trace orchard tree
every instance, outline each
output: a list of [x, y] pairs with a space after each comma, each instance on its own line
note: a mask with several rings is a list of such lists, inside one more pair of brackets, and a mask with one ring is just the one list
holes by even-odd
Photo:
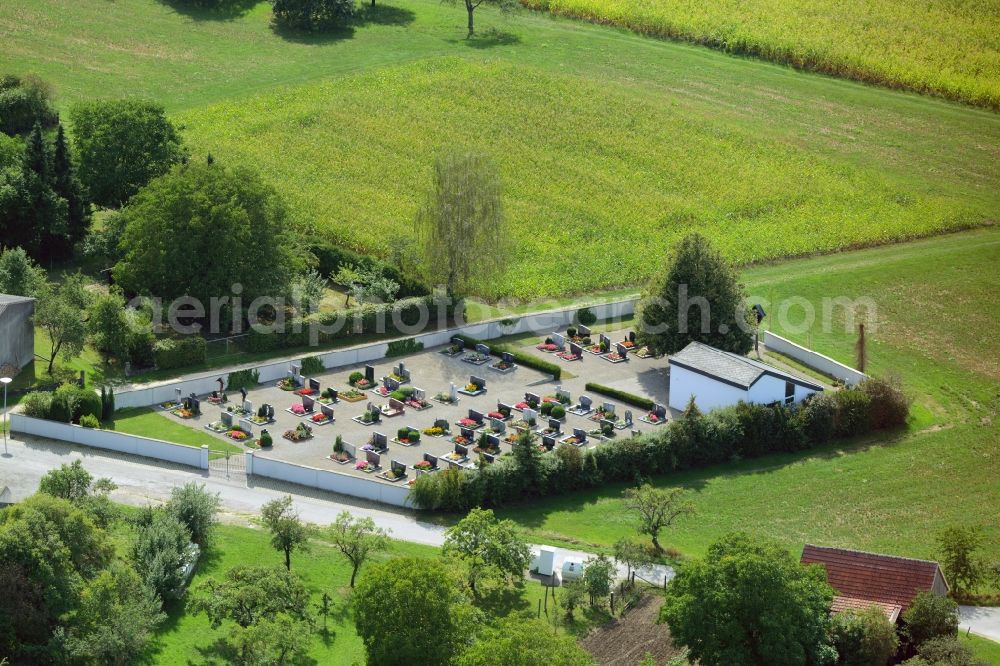
[[353, 597], [355, 627], [365, 646], [368, 664], [420, 664], [426, 666], [446, 666], [465, 646], [469, 627], [478, 621], [476, 612], [457, 588], [449, 571], [441, 561], [412, 557], [393, 559], [371, 566], [361, 577]]
[[482, 630], [474, 643], [455, 660], [455, 666], [492, 666], [496, 664], [515, 664], [519, 666], [589, 666], [595, 663], [588, 653], [580, 647], [572, 636], [565, 634], [553, 634], [546, 623], [534, 618], [527, 618], [512, 614], [496, 622], [496, 626], [489, 626]]
[[750, 323], [750, 315], [745, 302], [745, 290], [733, 268], [703, 235], [694, 232], [684, 237], [675, 247], [663, 272], [652, 279], [637, 307], [638, 342], [658, 354], [672, 355], [694, 340], [733, 353], [744, 354], [752, 350], [755, 333]]
[[616, 571], [614, 563], [603, 554], [599, 554], [585, 563], [582, 579], [590, 599], [591, 606], [596, 606], [598, 600], [605, 598], [611, 593]]
[[299, 576], [278, 567], [264, 567], [241, 565], [228, 570], [221, 580], [210, 578], [197, 586], [192, 592], [191, 609], [196, 613], [205, 612], [213, 628], [218, 628], [225, 621], [231, 621], [244, 629], [270, 616], [283, 613], [302, 621], [309, 620], [309, 593]]
[[70, 111], [76, 148], [80, 162], [79, 176], [94, 202], [105, 207], [119, 208], [155, 177], [165, 174], [173, 164], [180, 162], [184, 154], [180, 138], [161, 105], [135, 99], [93, 101], [76, 104]]
[[38, 301], [35, 314], [35, 323], [44, 329], [49, 339], [50, 351], [47, 370], [48, 374], [52, 374], [55, 361], [60, 355], [67, 360], [78, 355], [83, 349], [86, 340], [87, 324], [84, 314], [88, 309], [90, 296], [86, 289], [83, 274], [77, 273], [66, 276], [58, 286], [44, 285], [36, 294]]
[[631, 576], [632, 570], [641, 568], [652, 564], [653, 560], [650, 556], [645, 546], [630, 539], [623, 537], [615, 542], [613, 551], [615, 560], [621, 563], [626, 563], [628, 575]]
[[639, 533], [649, 535], [653, 545], [659, 552], [664, 551], [658, 540], [660, 533], [671, 525], [681, 516], [693, 513], [693, 507], [686, 499], [685, 490], [678, 488], [657, 488], [648, 483], [638, 487], [625, 489], [624, 494], [624, 506], [633, 513], [636, 520]]
[[522, 578], [531, 560], [530, 548], [521, 536], [515, 523], [510, 520], [498, 520], [491, 509], [472, 508], [467, 516], [446, 531], [443, 552], [462, 561], [466, 568], [466, 580], [472, 595], [478, 595], [477, 584], [486, 579], [514, 580]]
[[668, 624], [674, 643], [688, 647], [688, 658], [705, 666], [727, 666], [733, 664], [768, 664], [772, 666], [796, 666], [825, 663], [836, 656], [826, 641], [829, 611], [834, 596], [821, 566], [801, 566], [786, 550], [771, 542], [755, 540], [745, 534], [731, 534], [710, 546], [705, 560], [690, 560], [682, 564], [668, 587], [660, 618]]
[[432, 283], [444, 285], [449, 296], [465, 296], [478, 286], [485, 286], [498, 277], [508, 254], [504, 249], [505, 239], [509, 236], [502, 201], [502, 189], [498, 171], [492, 160], [485, 153], [450, 151], [438, 156], [434, 168], [433, 185], [417, 215], [417, 225], [427, 276]]
[[271, 532], [271, 543], [274, 548], [284, 553], [286, 570], [290, 571], [291, 555], [296, 550], [303, 552], [308, 550], [312, 530], [302, 521], [292, 505], [292, 499], [289, 494], [284, 497], [267, 502], [261, 509], [261, 523]]
[[115, 280], [127, 291], [169, 300], [184, 296], [197, 298], [207, 310], [211, 298], [230, 293], [233, 283], [242, 285], [241, 299], [247, 304], [259, 296], [277, 297], [285, 294], [295, 268], [303, 264], [293, 254], [285, 204], [274, 189], [264, 184], [255, 172], [239, 168], [229, 169], [217, 163], [180, 165], [152, 182], [131, 199], [124, 211], [125, 225], [119, 246], [125, 257], [114, 267]]
[[362, 565], [372, 554], [387, 550], [391, 543], [385, 530], [378, 528], [370, 517], [354, 519], [349, 512], [344, 511], [338, 514], [336, 521], [329, 527], [328, 536], [333, 544], [350, 563], [352, 567], [350, 585], [353, 589], [358, 571]]
[[[474, 34], [474, 10], [484, 3], [497, 7], [502, 11], [506, 13], [514, 10], [518, 5], [517, 0], [464, 0], [464, 4], [467, 12], [468, 20], [468, 30], [467, 37], [471, 38]], [[452, 4], [456, 4], [459, 0], [449, 0]]]

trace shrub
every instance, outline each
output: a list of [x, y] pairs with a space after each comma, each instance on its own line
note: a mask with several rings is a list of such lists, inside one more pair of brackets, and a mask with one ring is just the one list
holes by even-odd
[[206, 358], [206, 340], [199, 336], [192, 335], [181, 338], [167, 339], [157, 341], [154, 346], [154, 352], [157, 368], [162, 369], [168, 369], [181, 368], [205, 364]]
[[594, 383], [587, 383], [584, 388], [589, 391], [607, 396], [642, 409], [648, 411], [653, 410], [654, 402], [650, 399], [635, 395], [622, 390]]
[[273, 445], [273, 440], [271, 434], [266, 430], [262, 430], [260, 438], [260, 445], [263, 447], [269, 447]]
[[560, 404], [554, 404], [551, 409], [550, 416], [555, 419], [562, 419], [565, 417], [566, 411], [564, 406]]
[[420, 351], [424, 348], [423, 342], [410, 338], [408, 339], [390, 341], [387, 346], [387, 350], [385, 356], [386, 358], [411, 354]]
[[554, 403], [548, 402], [543, 402], [540, 406], [538, 410], [541, 415], [547, 416], [551, 415], [554, 405]]
[[273, 0], [273, 12], [275, 21], [279, 24], [295, 30], [308, 31], [323, 31], [345, 24], [353, 14], [354, 6], [352, 0]]
[[7, 75], [0, 78], [0, 132], [12, 135], [29, 132], [37, 121], [43, 128], [54, 127], [58, 121], [58, 115], [52, 106], [50, 88], [46, 83], [32, 76], [21, 76]]
[[357, 371], [353, 371], [349, 376], [348, 380], [349, 384], [353, 385], [365, 377], [364, 373]]
[[877, 378], [868, 378], [859, 385], [858, 389], [870, 398], [870, 411], [871, 427], [876, 430], [896, 428], [905, 425], [909, 412], [911, 400], [902, 390], [897, 380], [888, 380]]
[[71, 422], [74, 409], [76, 408], [75, 395], [64, 393], [60, 395], [57, 391], [52, 398], [47, 418], [54, 421], [62, 423], [67, 423]]
[[939, 637], [954, 637], [958, 630], [958, 605], [952, 600], [944, 597], [940, 597], [930, 592], [920, 592], [902, 616], [905, 623], [904, 632], [912, 645], [918, 648], [926, 641]]
[[321, 359], [315, 356], [306, 357], [301, 360], [301, 367], [300, 372], [304, 375], [315, 375], [320, 374], [326, 369]]
[[84, 414], [80, 419], [80, 426], [87, 428], [100, 428], [100, 422], [97, 417], [90, 414]]
[[256, 369], [245, 369], [232, 372], [228, 375], [226, 388], [229, 390], [236, 390], [252, 388], [259, 383], [259, 371]]
[[882, 610], [874, 605], [864, 610], [850, 609], [834, 616], [831, 620], [830, 636], [840, 658], [839, 663], [847, 665], [860, 664], [886, 664], [898, 648], [899, 642], [894, 625], [890, 623]]
[[593, 325], [597, 320], [597, 316], [593, 313], [589, 307], [585, 307], [577, 311], [575, 318], [576, 322], [585, 326]]
[[60, 422], [79, 422], [82, 416], [89, 415], [99, 418], [102, 413], [102, 405], [99, 396], [92, 390], [80, 388], [75, 384], [64, 384], [55, 391], [50, 406], [48, 418]]
[[25, 395], [20, 402], [23, 414], [30, 417], [46, 419], [50, 417], [53, 394], [46, 392], [32, 392]]
[[834, 433], [840, 437], [852, 437], [865, 433], [870, 429], [871, 421], [871, 397], [866, 393], [859, 390], [840, 390], [833, 394], [837, 406], [834, 425]]
[[335, 441], [333, 445], [333, 453], [341, 453], [344, 451], [343, 438], [341, 435], [337, 435]]
[[809, 397], [800, 407], [799, 416], [803, 424], [803, 430], [808, 440], [817, 443], [827, 443], [834, 435], [836, 416], [838, 405], [836, 397], [829, 393], [819, 393]]
[[309, 248], [318, 261], [318, 271], [324, 275], [335, 275], [343, 265], [350, 265], [366, 271], [374, 272], [400, 285], [396, 298], [404, 298], [426, 296], [432, 292], [426, 284], [412, 278], [409, 274], [405, 274], [394, 266], [385, 263], [373, 257], [359, 254], [345, 248], [332, 245], [323, 244], [313, 246]]

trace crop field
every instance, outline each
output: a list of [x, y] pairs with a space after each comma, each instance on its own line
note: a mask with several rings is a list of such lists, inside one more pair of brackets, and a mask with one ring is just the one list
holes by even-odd
[[960, 2], [892, 0], [873, 2], [858, 0], [660, 0], [638, 3], [621, 0], [521, 0], [528, 7], [624, 26], [642, 33], [686, 40], [739, 54], [748, 54], [806, 69], [890, 87], [908, 89], [993, 108], [1000, 108], [1000, 9], [994, 0], [969, 0]]
[[317, 235], [383, 254], [396, 238], [408, 236], [437, 151], [459, 144], [489, 151], [500, 167], [514, 242], [506, 275], [479, 288], [486, 298], [556, 296], [640, 284], [679, 235], [696, 228], [713, 238], [730, 258], [743, 263], [886, 242], [994, 222], [1000, 205], [1000, 117], [996, 113], [810, 74], [684, 44], [655, 40], [616, 29], [523, 11], [508, 17], [481, 7], [476, 18], [482, 37], [466, 41], [461, 10], [432, 0], [398, 0], [365, 10], [352, 29], [325, 37], [283, 36], [270, 27], [268, 2], [235, 0], [216, 13], [184, 9], [183, 2], [81, 0], [68, 5], [52, 0], [0, 4], [0, 59], [6, 69], [36, 73], [53, 83], [61, 107], [95, 96], [138, 95], [164, 102], [196, 158], [209, 152], [222, 161], [253, 164], [289, 199], [294, 215], [315, 225]]

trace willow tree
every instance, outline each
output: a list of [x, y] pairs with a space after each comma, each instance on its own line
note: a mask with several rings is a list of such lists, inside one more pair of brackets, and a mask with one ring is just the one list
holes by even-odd
[[417, 225], [424, 261], [425, 272], [431, 283], [445, 286], [450, 296], [467, 296], [475, 287], [485, 285], [497, 277], [504, 267], [506, 259], [506, 220], [502, 203], [502, 186], [496, 166], [487, 154], [468, 151], [449, 151], [439, 156], [435, 163], [432, 187], [417, 215]]

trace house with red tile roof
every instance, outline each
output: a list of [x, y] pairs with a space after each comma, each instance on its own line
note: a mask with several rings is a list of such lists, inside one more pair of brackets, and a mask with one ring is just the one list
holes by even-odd
[[882, 609], [891, 622], [896, 622], [918, 593], [928, 591], [943, 597], [948, 594], [949, 586], [937, 562], [807, 544], [804, 549], [800, 560], [801, 564], [819, 564], [825, 568], [828, 582], [835, 592], [831, 612], [835, 614], [851, 608], [860, 609], [875, 605]]

